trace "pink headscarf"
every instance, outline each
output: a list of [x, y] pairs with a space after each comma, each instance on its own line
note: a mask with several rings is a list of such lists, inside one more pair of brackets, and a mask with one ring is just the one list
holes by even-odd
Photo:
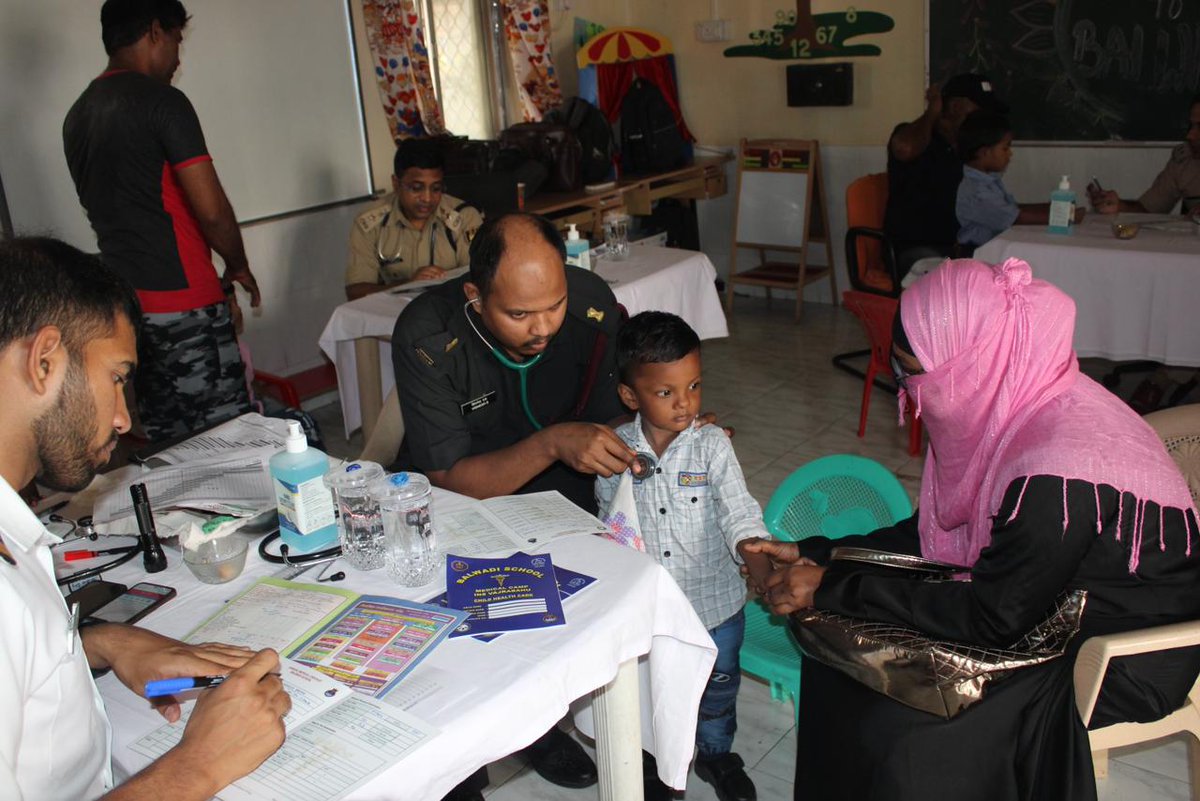
[[[948, 261], [907, 289], [901, 297], [901, 318], [913, 352], [927, 372], [906, 380], [931, 439], [923, 476], [918, 522], [923, 556], [971, 566], [991, 540], [991, 521], [1011, 481], [1040, 474], [1064, 478], [1064, 531], [1066, 526], [1066, 479], [1078, 479], [1130, 493], [1138, 500], [1129, 569], [1136, 572], [1141, 540], [1141, 511], [1146, 500], [1183, 510], [1194, 508], [1188, 487], [1154, 431], [1125, 404], [1080, 372], [1072, 346], [1075, 303], [1054, 285], [1033, 278], [1029, 264], [1016, 258], [995, 267], [975, 260]], [[1101, 529], [1098, 488], [1096, 531]], [[1190, 520], [1187, 547], [1190, 555]]]

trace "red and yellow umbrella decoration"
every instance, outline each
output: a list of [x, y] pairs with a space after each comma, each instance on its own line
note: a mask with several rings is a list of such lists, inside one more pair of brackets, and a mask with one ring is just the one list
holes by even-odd
[[593, 64], [610, 64], [651, 58], [671, 54], [673, 50], [670, 41], [661, 35], [640, 28], [628, 27], [620, 27], [607, 29], [588, 40], [577, 52], [577, 65], [581, 69]]

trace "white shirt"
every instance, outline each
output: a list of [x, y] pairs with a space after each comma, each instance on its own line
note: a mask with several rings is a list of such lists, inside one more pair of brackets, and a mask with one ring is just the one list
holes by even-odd
[[112, 786], [109, 726], [77, 632], [71, 626], [65, 600], [55, 584], [50, 544], [60, 539], [49, 533], [7, 482], [0, 477], [0, 536], [16, 564], [0, 559], [0, 800], [96, 799]]

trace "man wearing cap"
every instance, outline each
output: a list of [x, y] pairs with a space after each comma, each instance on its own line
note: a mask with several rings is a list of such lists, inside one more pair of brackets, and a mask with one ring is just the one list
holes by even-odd
[[958, 229], [956, 213], [957, 188], [962, 178], [962, 164], [955, 147], [958, 128], [970, 113], [978, 108], [1005, 114], [1009, 108], [996, 97], [992, 84], [985, 76], [969, 73], [955, 76], [940, 87], [935, 83], [926, 90], [926, 110], [919, 119], [898, 125], [892, 132], [888, 145], [888, 196], [884, 228], [892, 243], [902, 278], [917, 259], [933, 256], [953, 257]]
[[1196, 95], [1190, 104], [1185, 141], [1173, 149], [1167, 163], [1149, 188], [1136, 200], [1121, 200], [1115, 190], [1101, 190], [1094, 184], [1088, 187], [1089, 198], [1095, 211], [1102, 213], [1115, 213], [1119, 211], [1165, 214], [1169, 213], [1182, 202], [1182, 212], [1200, 221], [1200, 95]]

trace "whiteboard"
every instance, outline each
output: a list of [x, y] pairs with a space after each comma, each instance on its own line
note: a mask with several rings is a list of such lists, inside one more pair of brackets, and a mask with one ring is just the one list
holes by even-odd
[[[184, 39], [175, 85], [186, 93], [195, 106], [219, 176], [241, 222], [369, 195], [371, 182], [348, 0], [191, 0], [185, 4], [192, 15]], [[61, 129], [66, 112], [107, 61], [100, 38], [99, 0], [0, 0], [0, 176], [17, 233], [52, 233], [84, 249], [95, 250], [95, 238], [81, 208], [63, 156]]]
[[740, 175], [736, 241], [742, 243], [792, 248], [801, 248], [804, 244], [804, 228], [807, 211], [806, 204], [809, 176], [807, 172], [795, 171], [742, 171]]

